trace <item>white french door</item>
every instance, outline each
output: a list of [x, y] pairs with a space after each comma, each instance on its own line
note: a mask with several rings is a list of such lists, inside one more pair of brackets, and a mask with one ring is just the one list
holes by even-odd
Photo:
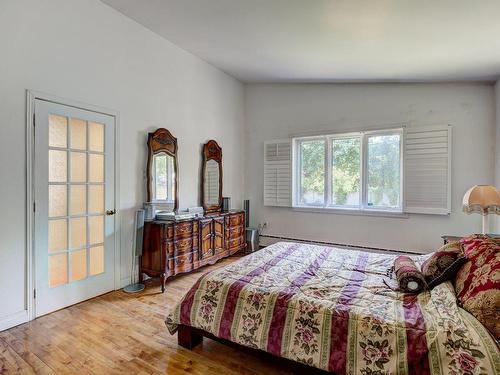
[[107, 292], [114, 289], [115, 188], [114, 164], [115, 126], [115, 117], [47, 101], [35, 99], [35, 108], [34, 196], [35, 206], [34, 239], [35, 273], [35, 316], [40, 316]]

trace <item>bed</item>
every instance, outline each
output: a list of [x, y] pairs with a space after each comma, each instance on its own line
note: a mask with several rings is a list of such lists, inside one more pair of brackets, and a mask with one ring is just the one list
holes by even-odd
[[[241, 259], [229, 265], [204, 274], [167, 316], [166, 325], [172, 335], [179, 330], [179, 343], [187, 347], [195, 345], [199, 340], [200, 334], [225, 340], [336, 374], [497, 374], [500, 370], [500, 356], [497, 344], [487, 330], [471, 315], [457, 305], [453, 285], [449, 282], [442, 283], [433, 289], [416, 295], [394, 291], [394, 281], [387, 277], [387, 271], [392, 265], [396, 256], [304, 244], [279, 242]], [[415, 256], [414, 260], [420, 264], [426, 256]]]

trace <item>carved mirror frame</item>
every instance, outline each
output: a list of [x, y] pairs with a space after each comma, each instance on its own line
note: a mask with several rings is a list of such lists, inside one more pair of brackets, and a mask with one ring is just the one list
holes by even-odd
[[[223, 185], [222, 178], [223, 174], [222, 165], [222, 149], [215, 140], [210, 140], [204, 144], [202, 154], [202, 162], [201, 185], [201, 204], [206, 212], [220, 211], [222, 207], [222, 195]], [[205, 175], [206, 165], [209, 160], [213, 160], [218, 163], [219, 169], [219, 197], [217, 205], [208, 205], [205, 201], [205, 193], [204, 189], [205, 183]]]
[[148, 138], [147, 143], [148, 149], [147, 172], [147, 202], [151, 202], [153, 198], [152, 176], [152, 172], [154, 155], [160, 153], [165, 153], [173, 157], [173, 164], [175, 176], [174, 183], [174, 211], [177, 211], [178, 207], [178, 173], [177, 150], [178, 149], [177, 140], [166, 128], [159, 128], [152, 133], [148, 133]]

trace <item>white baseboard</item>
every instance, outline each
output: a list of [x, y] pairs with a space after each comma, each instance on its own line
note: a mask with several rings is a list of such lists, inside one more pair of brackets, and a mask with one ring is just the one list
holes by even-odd
[[2, 331], [13, 327], [27, 322], [29, 321], [28, 311], [27, 310], [23, 310], [19, 312], [18, 312], [2, 317], [0, 317], [0, 331]]

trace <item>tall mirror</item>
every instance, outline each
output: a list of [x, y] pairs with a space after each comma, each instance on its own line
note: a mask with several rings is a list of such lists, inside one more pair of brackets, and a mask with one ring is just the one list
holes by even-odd
[[215, 140], [209, 140], [203, 147], [203, 158], [202, 171], [201, 188], [202, 192], [201, 197], [202, 201], [202, 205], [206, 212], [221, 211], [222, 203], [222, 150]]
[[147, 188], [147, 200], [162, 206], [162, 209], [175, 211], [178, 207], [178, 193], [177, 170], [177, 139], [166, 129], [160, 128], [153, 132], [148, 134]]

